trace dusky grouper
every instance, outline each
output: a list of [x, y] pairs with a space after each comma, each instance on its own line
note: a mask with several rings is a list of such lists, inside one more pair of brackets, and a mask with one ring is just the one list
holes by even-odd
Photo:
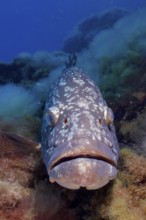
[[83, 70], [76, 67], [72, 67], [64, 70], [51, 89], [49, 93], [48, 100], [45, 107], [42, 125], [42, 144], [41, 149], [43, 157], [48, 173], [50, 181], [55, 182], [64, 187], [71, 189], [78, 189], [81, 187], [85, 187], [88, 189], [97, 189], [103, 186], [116, 177], [117, 173], [117, 163], [119, 155], [119, 147], [113, 123], [113, 113], [104, 100], [99, 89]]

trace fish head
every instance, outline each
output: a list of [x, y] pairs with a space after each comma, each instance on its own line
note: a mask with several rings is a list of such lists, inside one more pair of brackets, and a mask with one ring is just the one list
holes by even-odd
[[45, 144], [47, 149], [44, 156], [47, 169], [49, 176], [50, 182], [56, 182], [60, 185], [66, 188], [73, 189], [79, 189], [80, 187], [84, 187], [90, 190], [99, 188], [107, 184], [111, 180], [115, 178], [117, 174], [117, 162], [119, 155], [119, 148], [117, 140], [113, 123], [113, 114], [111, 109], [104, 105], [101, 111], [101, 107], [96, 111], [92, 111], [92, 109], [86, 109], [77, 107], [79, 106], [74, 106], [74, 108], [68, 108], [63, 111], [58, 107], [50, 107], [45, 115], [44, 120], [50, 120], [47, 123], [48, 127], [42, 132], [46, 132]]

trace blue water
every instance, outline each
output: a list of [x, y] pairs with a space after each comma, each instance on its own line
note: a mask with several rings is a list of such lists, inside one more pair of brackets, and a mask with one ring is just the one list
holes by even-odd
[[54, 50], [61, 50], [62, 45], [65, 38], [77, 23], [81, 20], [87, 17], [92, 14], [115, 7], [120, 7], [125, 8], [129, 10], [136, 10], [146, 5], [146, 0], [0, 0], [0, 29], [1, 27], [0, 36], [0, 61], [10, 61], [16, 57], [18, 53], [25, 52], [33, 53], [39, 50], [53, 51]]

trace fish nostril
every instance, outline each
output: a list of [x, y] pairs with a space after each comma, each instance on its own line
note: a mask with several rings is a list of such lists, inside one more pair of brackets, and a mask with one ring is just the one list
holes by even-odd
[[108, 125], [107, 126], [109, 130], [110, 131], [111, 131], [111, 127], [110, 124]]
[[66, 116], [63, 121], [63, 125], [64, 129], [67, 129], [69, 124], [69, 122]]
[[99, 122], [99, 124], [102, 125], [102, 119], [100, 117]]
[[67, 118], [64, 118], [64, 124], [67, 124]]

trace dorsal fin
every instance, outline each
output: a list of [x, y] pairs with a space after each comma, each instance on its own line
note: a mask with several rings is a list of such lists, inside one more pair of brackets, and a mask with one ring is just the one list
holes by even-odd
[[79, 54], [75, 53], [71, 53], [73, 54], [70, 54], [68, 58], [68, 62], [65, 62], [66, 69], [72, 67], [76, 65], [77, 59], [77, 55]]

